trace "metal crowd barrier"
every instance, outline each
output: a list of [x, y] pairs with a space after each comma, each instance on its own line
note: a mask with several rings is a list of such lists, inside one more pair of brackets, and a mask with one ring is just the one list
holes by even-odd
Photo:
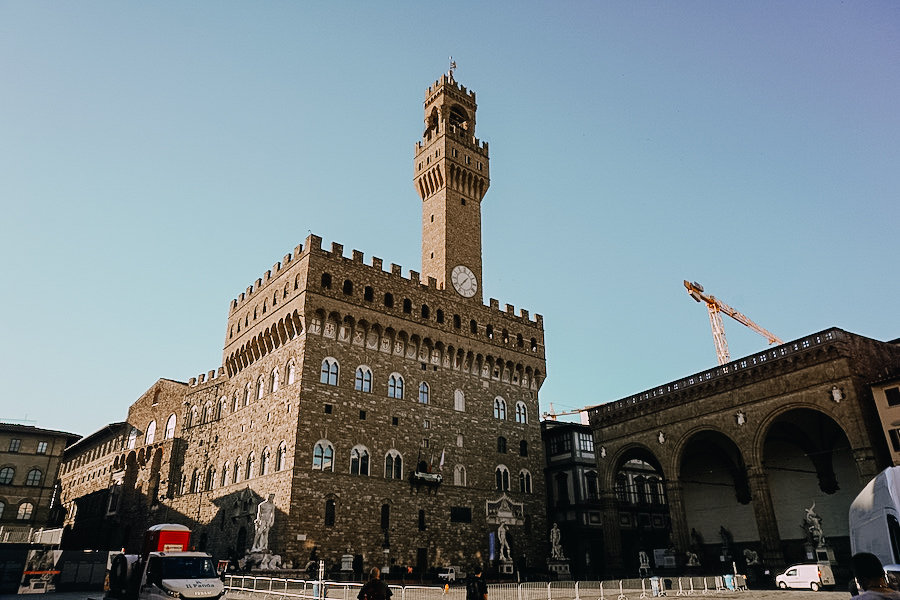
[[[488, 584], [488, 600], [634, 600], [660, 596], [723, 595], [747, 590], [746, 576], [738, 575], [730, 579], [722, 576], [696, 577], [659, 577], [605, 581], [577, 581]], [[225, 585], [229, 598], [235, 600], [355, 600], [363, 584], [359, 583], [292, 579], [226, 574]], [[465, 586], [454, 586], [388, 585], [393, 593], [392, 600], [465, 600]]]

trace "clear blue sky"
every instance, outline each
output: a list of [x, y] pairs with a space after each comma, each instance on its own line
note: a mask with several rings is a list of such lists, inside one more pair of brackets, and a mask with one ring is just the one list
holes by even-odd
[[[311, 232], [409, 269], [420, 270], [420, 202], [413, 188], [413, 146], [422, 134], [424, 89], [446, 70], [449, 54], [458, 62], [457, 80], [478, 93], [477, 136], [490, 142], [492, 186], [483, 204], [484, 295], [545, 315], [548, 372], [540, 402], [564, 410], [618, 399], [717, 364], [705, 309], [688, 298], [681, 281], [690, 278], [787, 341], [833, 326], [885, 341], [900, 337], [898, 246], [900, 235], [900, 2], [378, 2], [0, 2], [0, 242], [3, 290], [0, 300], [0, 419], [33, 419], [38, 426], [86, 433], [125, 417], [128, 405], [160, 377], [183, 380], [220, 366], [228, 303]], [[728, 340], [735, 358], [761, 350], [766, 341], [733, 321], [727, 321]]]

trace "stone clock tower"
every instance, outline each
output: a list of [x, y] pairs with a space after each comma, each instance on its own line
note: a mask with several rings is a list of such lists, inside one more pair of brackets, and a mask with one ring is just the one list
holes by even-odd
[[415, 187], [422, 201], [422, 278], [435, 277], [439, 288], [455, 290], [461, 297], [482, 303], [481, 202], [490, 184], [488, 144], [480, 142], [475, 136], [476, 94], [455, 82], [452, 69], [426, 90], [424, 106], [425, 128], [422, 140], [415, 145]]

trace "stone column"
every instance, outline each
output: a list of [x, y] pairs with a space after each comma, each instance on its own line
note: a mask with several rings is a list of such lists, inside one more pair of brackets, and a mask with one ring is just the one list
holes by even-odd
[[665, 484], [671, 524], [671, 538], [677, 552], [677, 556], [682, 557], [690, 546], [689, 531], [687, 524], [686, 512], [684, 504], [682, 483], [678, 481], [667, 480]]
[[618, 574], [623, 572], [624, 567], [617, 501], [614, 491], [602, 491], [600, 495], [600, 501], [602, 512], [603, 534], [603, 542], [605, 569], [608, 574]]
[[757, 527], [762, 548], [762, 559], [765, 565], [770, 568], [777, 567], [784, 564], [784, 560], [773, 503], [768, 482], [767, 475], [761, 466], [752, 466], [747, 469], [748, 477]]

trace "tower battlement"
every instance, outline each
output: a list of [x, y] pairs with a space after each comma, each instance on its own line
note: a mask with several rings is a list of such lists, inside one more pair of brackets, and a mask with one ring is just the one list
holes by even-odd
[[474, 91], [469, 90], [464, 86], [452, 79], [446, 74], [442, 74], [440, 78], [431, 86], [427, 88], [425, 93], [426, 99], [426, 104], [432, 97], [432, 96], [440, 92], [442, 87], [448, 87], [452, 88], [464, 96], [468, 97], [474, 103], [476, 100], [476, 95]]
[[225, 372], [225, 368], [220, 366], [216, 369], [210, 370], [206, 373], [201, 373], [196, 377], [190, 378], [188, 382], [189, 387], [196, 387], [208, 383], [216, 382], [220, 377], [224, 378]]

